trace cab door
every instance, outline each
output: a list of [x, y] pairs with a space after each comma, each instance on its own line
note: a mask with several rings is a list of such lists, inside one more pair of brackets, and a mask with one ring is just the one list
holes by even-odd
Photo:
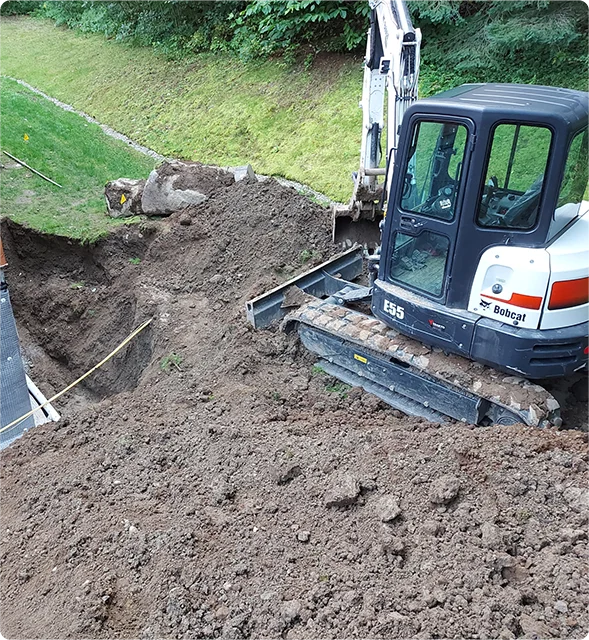
[[404, 156], [397, 159], [396, 174], [390, 199], [379, 270], [379, 279], [428, 298], [440, 304], [444, 304], [451, 279], [451, 270], [461, 213], [461, 205], [470, 152], [474, 139], [474, 125], [471, 120], [464, 118], [415, 114], [409, 123]]

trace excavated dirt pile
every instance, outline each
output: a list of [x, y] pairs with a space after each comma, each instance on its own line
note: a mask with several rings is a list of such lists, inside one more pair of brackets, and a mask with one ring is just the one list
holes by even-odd
[[[95, 364], [144, 319], [155, 318], [147, 330], [57, 407], [65, 417], [61, 422], [34, 428], [1, 454], [2, 544], [0, 554], [1, 632], [8, 638], [433, 638], [585, 637], [588, 629], [586, 434], [580, 431], [537, 430], [529, 427], [475, 428], [461, 424], [438, 425], [405, 416], [358, 389], [350, 389], [321, 374], [293, 337], [275, 330], [254, 332], [245, 321], [244, 302], [331, 255], [329, 213], [273, 181], [217, 185], [206, 202], [160, 222], [122, 228], [93, 248], [41, 235], [5, 221], [2, 231], [10, 265], [7, 276], [27, 361], [37, 384], [50, 396]], [[565, 393], [571, 420], [586, 423], [586, 409]]]

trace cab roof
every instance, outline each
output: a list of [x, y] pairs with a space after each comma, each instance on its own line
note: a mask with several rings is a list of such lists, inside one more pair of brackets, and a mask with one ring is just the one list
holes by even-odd
[[423, 106], [427, 105], [429, 111], [432, 107], [444, 112], [448, 110], [456, 112], [463, 107], [465, 111], [487, 112], [507, 117], [522, 118], [529, 116], [552, 121], [556, 118], [572, 129], [587, 123], [589, 108], [589, 93], [571, 89], [533, 85], [491, 83], [489, 84], [466, 84], [419, 101]]

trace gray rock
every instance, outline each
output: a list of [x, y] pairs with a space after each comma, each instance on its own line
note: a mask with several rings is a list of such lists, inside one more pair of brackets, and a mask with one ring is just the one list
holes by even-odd
[[573, 510], [579, 512], [588, 508], [589, 504], [589, 491], [583, 488], [571, 486], [566, 488], [563, 492], [563, 496], [565, 500]]
[[141, 200], [146, 181], [121, 178], [116, 180], [108, 182], [105, 187], [105, 198], [107, 207], [108, 215], [114, 218], [130, 217], [142, 213]]
[[236, 491], [235, 486], [226, 480], [218, 479], [211, 485], [212, 494], [216, 502], [220, 504], [226, 500], [230, 501], [235, 497]]
[[387, 523], [393, 521], [401, 515], [401, 509], [397, 500], [393, 496], [385, 495], [380, 498], [377, 503], [376, 508], [381, 521]]
[[353, 504], [357, 499], [360, 493], [359, 481], [351, 475], [346, 474], [337, 478], [324, 495], [324, 503], [326, 507], [344, 507]]
[[294, 479], [302, 474], [302, 469], [298, 464], [294, 463], [286, 463], [274, 469], [274, 475], [277, 485], [284, 485], [288, 483]]
[[248, 182], [258, 182], [254, 171], [251, 165], [247, 163], [247, 165], [240, 166], [230, 169], [234, 176], [235, 182], [245, 181]]
[[551, 627], [544, 623], [531, 617], [530, 615], [522, 614], [519, 619], [519, 624], [522, 630], [525, 635], [544, 640], [553, 636], [556, 635]]
[[484, 522], [481, 526], [482, 542], [484, 546], [490, 549], [496, 549], [502, 547], [503, 543], [503, 537], [500, 529], [492, 523]]
[[182, 162], [167, 163], [173, 166], [177, 171], [163, 175], [160, 167], [151, 172], [145, 184], [141, 200], [142, 212], [148, 215], [168, 215], [192, 205], [202, 204], [208, 197], [196, 189], [186, 188], [179, 188], [175, 186], [181, 176]]
[[455, 499], [459, 492], [460, 486], [460, 481], [456, 476], [450, 475], [445, 475], [434, 481], [430, 488], [429, 495], [430, 501], [435, 504], [446, 504]]
[[421, 527], [422, 532], [432, 536], [436, 536], [443, 532], [444, 528], [440, 522], [433, 520], [426, 520]]
[[297, 538], [299, 542], [305, 543], [309, 542], [310, 538], [310, 534], [311, 535], [309, 531], [304, 530], [299, 532], [298, 531]]
[[557, 600], [553, 605], [555, 610], [561, 613], [568, 613], [568, 605], [565, 601], [561, 600]]

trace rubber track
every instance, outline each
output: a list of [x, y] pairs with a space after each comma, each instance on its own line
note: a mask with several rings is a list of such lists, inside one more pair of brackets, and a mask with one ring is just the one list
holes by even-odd
[[376, 352], [382, 356], [408, 364], [417, 372], [421, 371], [447, 384], [463, 389], [469, 393], [511, 410], [516, 410], [526, 424], [534, 426], [561, 425], [560, 406], [554, 397], [544, 388], [518, 376], [509, 376], [489, 367], [452, 354], [447, 354], [439, 349], [429, 347], [420, 342], [407, 337], [375, 318], [351, 309], [315, 299], [285, 317], [285, 324], [302, 323], [331, 334], [341, 339]]

